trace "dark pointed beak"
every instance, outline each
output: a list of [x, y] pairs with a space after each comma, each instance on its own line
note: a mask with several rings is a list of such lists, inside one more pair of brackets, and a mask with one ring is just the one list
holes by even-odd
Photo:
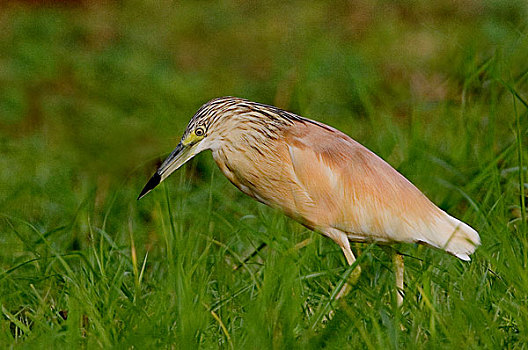
[[192, 147], [186, 147], [181, 143], [180, 142], [176, 148], [173, 151], [165, 160], [156, 172], [150, 179], [144, 187], [137, 199], [139, 200], [142, 198], [159, 184], [172, 173], [188, 161], [194, 155], [192, 151]]
[[157, 171], [150, 179], [144, 187], [138, 197], [137, 200], [139, 200], [143, 197], [149, 192], [157, 186], [161, 181], [161, 177]]

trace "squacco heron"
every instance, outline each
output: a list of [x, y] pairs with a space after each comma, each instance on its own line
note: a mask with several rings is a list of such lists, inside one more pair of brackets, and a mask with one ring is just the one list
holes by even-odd
[[[269, 206], [282, 209], [286, 215], [331, 239], [340, 246], [349, 265], [356, 261], [350, 247], [350, 241], [389, 243], [400, 242], [417, 242], [441, 249], [463, 260], [468, 260], [480, 242], [479, 235], [473, 228], [451, 216], [436, 206], [410, 182], [381, 158], [342, 132], [320, 122], [308, 119], [275, 107], [232, 97], [223, 97], [209, 101], [200, 108], [189, 123], [180, 142], [144, 187], [138, 199], [145, 195], [194, 156], [205, 150], [211, 150], [213, 158], [224, 175], [242, 192]], [[394, 253], [398, 305], [403, 302], [403, 256]]]

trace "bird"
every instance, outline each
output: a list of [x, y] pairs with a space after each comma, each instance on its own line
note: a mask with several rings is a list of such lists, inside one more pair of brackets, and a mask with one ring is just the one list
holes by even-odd
[[[210, 150], [214, 160], [226, 178], [245, 194], [271, 207], [280, 209], [288, 216], [306, 227], [332, 239], [341, 249], [349, 266], [356, 261], [349, 242], [368, 242], [384, 245], [395, 243], [419, 243], [443, 250], [466, 262], [480, 244], [480, 237], [476, 230], [437, 207], [413, 184], [380, 157], [344, 133], [319, 121], [309, 119], [273, 106], [231, 96], [213, 99], [202, 105], [189, 122], [179, 143], [145, 185], [137, 200], [142, 198], [175, 171], [201, 151]], [[404, 271], [403, 256], [395, 252], [394, 257], [397, 305], [403, 303]]]

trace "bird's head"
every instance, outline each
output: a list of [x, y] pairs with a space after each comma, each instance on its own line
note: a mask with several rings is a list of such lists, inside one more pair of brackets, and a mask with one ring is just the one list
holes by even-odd
[[138, 198], [140, 199], [153, 189], [171, 174], [196, 155], [204, 150], [210, 149], [214, 150], [221, 147], [225, 143], [234, 144], [239, 136], [250, 133], [255, 137], [261, 136], [268, 138], [275, 133], [282, 125], [291, 123], [292, 120], [302, 118], [272, 106], [265, 105], [234, 97], [221, 97], [209, 101], [200, 108], [190, 121], [178, 145], [166, 159], [144, 187]]
[[207, 110], [206, 108], [213, 100], [204, 105], [193, 117], [187, 126], [180, 141], [176, 147], [164, 161], [147, 183], [139, 195], [138, 200], [143, 197], [171, 174], [200, 152], [204, 150], [209, 149], [214, 145], [214, 137], [211, 137], [211, 132], [215, 129], [210, 127], [211, 123], [214, 119], [212, 113], [203, 113]]

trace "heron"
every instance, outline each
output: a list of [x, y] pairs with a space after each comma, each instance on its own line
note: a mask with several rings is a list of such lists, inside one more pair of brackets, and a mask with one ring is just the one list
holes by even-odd
[[[371, 242], [384, 245], [394, 243], [420, 243], [440, 249], [466, 262], [480, 243], [480, 237], [472, 227], [450, 215], [435, 205], [414, 185], [380, 157], [344, 133], [321, 122], [309, 119], [273, 106], [234, 97], [221, 97], [213, 99], [201, 106], [188, 124], [179, 143], [149, 180], [139, 195], [138, 201], [194, 156], [205, 150], [210, 150], [214, 160], [226, 178], [245, 194], [271, 207], [281, 209], [285, 214], [308, 228], [333, 240], [341, 249], [348, 264], [352, 265], [356, 260], [349, 242]], [[395, 252], [393, 256], [398, 306], [403, 303], [404, 271], [403, 256]]]

